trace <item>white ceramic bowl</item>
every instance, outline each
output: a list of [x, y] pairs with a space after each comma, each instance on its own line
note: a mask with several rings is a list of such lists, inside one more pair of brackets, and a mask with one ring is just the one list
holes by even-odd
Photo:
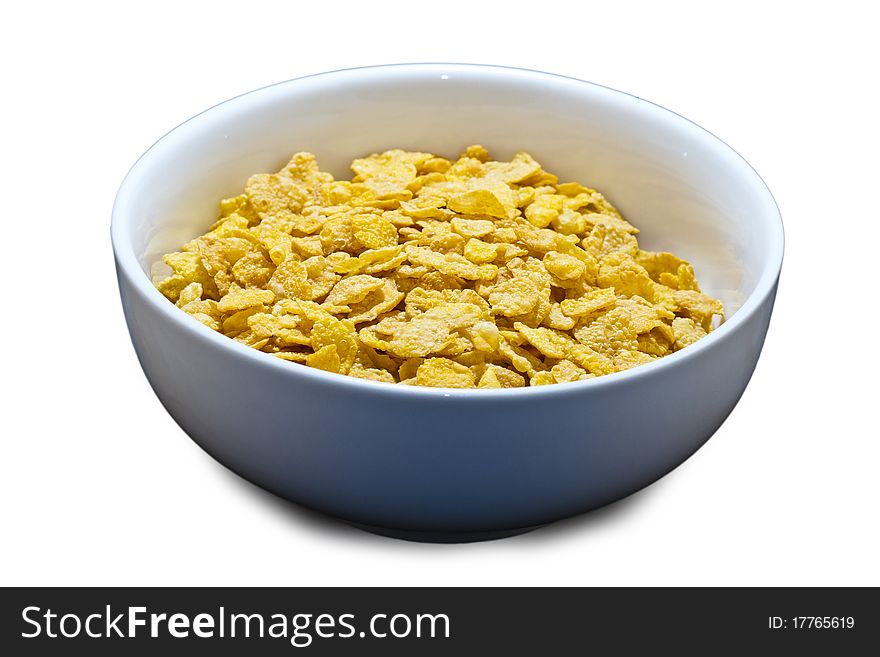
[[[456, 540], [499, 536], [589, 510], [627, 495], [655, 481], [684, 461], [712, 435], [739, 400], [758, 359], [770, 318], [783, 254], [783, 231], [777, 207], [764, 182], [740, 156], [714, 136], [676, 114], [632, 96], [578, 80], [525, 70], [456, 64], [414, 64], [345, 70], [293, 80], [240, 96], [192, 118], [159, 140], [133, 167], [120, 188], [113, 211], [112, 238], [123, 306], [136, 353], [156, 394], [181, 427], [213, 457], [247, 479], [290, 500], [381, 531], [416, 538]], [[467, 144], [483, 143], [498, 160], [526, 149], [552, 173], [599, 188], [640, 229], [643, 248], [673, 251], [693, 263], [704, 289], [725, 301], [728, 321], [699, 343], [648, 365], [588, 381], [523, 389], [463, 390], [421, 388], [364, 381], [281, 361], [215, 333], [175, 308], [152, 285], [147, 273], [155, 260], [205, 230], [215, 219], [218, 199], [239, 193], [250, 173], [278, 170], [296, 150], [316, 152], [322, 167], [343, 178], [352, 158], [394, 147], [454, 156]]]

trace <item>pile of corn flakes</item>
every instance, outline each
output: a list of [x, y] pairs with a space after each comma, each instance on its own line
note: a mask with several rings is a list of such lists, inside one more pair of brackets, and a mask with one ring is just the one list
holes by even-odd
[[700, 292], [692, 266], [670, 253], [640, 250], [636, 230], [599, 192], [574, 182], [562, 183], [524, 151], [508, 162], [491, 161], [485, 148], [474, 145], [453, 161], [427, 153], [392, 150], [353, 161], [353, 180], [337, 180], [319, 168], [314, 154], [298, 152], [279, 173], [254, 175], [247, 181], [244, 194], [220, 202], [220, 218], [208, 232], [163, 258], [172, 273], [155, 284], [179, 308], [207, 326], [239, 342], [282, 359], [341, 374], [383, 382], [451, 388], [507, 388], [578, 381], [627, 369], [681, 350], [706, 335], [723, 311], [720, 301]]

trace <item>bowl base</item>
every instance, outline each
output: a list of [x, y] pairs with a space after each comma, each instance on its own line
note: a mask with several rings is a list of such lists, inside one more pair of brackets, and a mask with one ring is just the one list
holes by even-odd
[[539, 525], [510, 529], [483, 531], [454, 531], [450, 532], [429, 530], [412, 530], [371, 525], [350, 521], [345, 522], [359, 529], [375, 534], [387, 537], [415, 542], [434, 543], [468, 543], [495, 540], [514, 536], [530, 532], [543, 526]]

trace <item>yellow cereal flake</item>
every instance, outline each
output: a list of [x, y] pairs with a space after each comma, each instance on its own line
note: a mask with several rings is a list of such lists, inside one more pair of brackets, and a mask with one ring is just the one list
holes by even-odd
[[482, 264], [491, 262], [496, 259], [498, 252], [498, 245], [485, 242], [479, 239], [473, 238], [466, 242], [463, 249], [463, 253], [466, 259], [476, 264]]
[[221, 313], [233, 312], [270, 303], [274, 301], [275, 295], [271, 290], [253, 289], [242, 289], [235, 284], [230, 291], [219, 300], [218, 309]]
[[309, 281], [309, 273], [298, 257], [291, 254], [282, 262], [276, 268], [266, 286], [279, 297], [306, 299], [313, 299], [312, 287]]
[[376, 325], [377, 331], [390, 333], [391, 337], [387, 350], [391, 354], [404, 358], [424, 357], [432, 353], [438, 353], [444, 350], [449, 343], [451, 335], [448, 326], [440, 319], [430, 318], [420, 316], [408, 321], [402, 321], [395, 319], [385, 325], [385, 319]]
[[530, 378], [530, 386], [536, 386], [554, 384], [557, 382], [551, 371], [536, 371]]
[[552, 303], [549, 312], [543, 319], [542, 324], [547, 327], [563, 331], [568, 331], [575, 327], [576, 319], [563, 313], [560, 303]]
[[370, 214], [355, 215], [352, 219], [352, 228], [355, 239], [368, 249], [377, 249], [397, 245], [398, 241], [397, 229], [393, 223], [379, 215]]
[[463, 214], [484, 215], [500, 218], [508, 217], [507, 211], [503, 203], [491, 189], [477, 189], [476, 190], [466, 191], [447, 200], [447, 207], [454, 212]]
[[200, 300], [203, 293], [203, 286], [197, 282], [193, 282], [186, 285], [180, 292], [176, 305], [181, 308], [182, 308], [193, 302]]
[[498, 268], [490, 264], [476, 265], [463, 256], [456, 253], [439, 253], [426, 247], [412, 246], [407, 246], [405, 250], [411, 263], [415, 265], [422, 265], [435, 269], [440, 273], [461, 278], [467, 280], [492, 280], [498, 275]]
[[305, 361], [308, 366], [326, 371], [340, 373], [341, 371], [341, 360], [339, 356], [336, 344], [331, 343], [319, 348], [313, 353], [307, 356]]
[[569, 235], [573, 234], [578, 235], [585, 233], [588, 225], [586, 218], [580, 213], [569, 208], [565, 208], [551, 222], [552, 228], [559, 233]]
[[307, 199], [307, 187], [301, 182], [293, 179], [288, 175], [280, 174], [256, 174], [248, 180], [245, 189], [248, 201], [260, 217], [267, 215], [297, 213], [301, 210]]
[[504, 367], [492, 364], [485, 366], [477, 384], [477, 388], [509, 388], [524, 387], [526, 384], [523, 376]]
[[573, 280], [582, 278], [586, 272], [586, 265], [582, 260], [574, 256], [554, 251], [547, 252], [543, 259], [543, 263], [546, 270], [561, 280]]
[[482, 320], [474, 323], [470, 328], [468, 335], [474, 348], [478, 351], [489, 354], [493, 354], [498, 351], [500, 343], [500, 331], [493, 321]]
[[542, 173], [540, 164], [533, 159], [531, 155], [525, 152], [518, 152], [510, 162], [486, 162], [484, 168], [489, 176], [493, 176], [498, 178], [504, 182], [510, 184], [525, 184], [530, 180]]
[[333, 288], [325, 298], [324, 303], [334, 305], [348, 305], [360, 302], [372, 291], [382, 287], [384, 280], [379, 278], [368, 275], [353, 275], [339, 281]]
[[273, 352], [272, 355], [289, 362], [306, 363], [310, 354], [289, 350], [287, 351], [283, 351]]
[[701, 326], [695, 323], [692, 319], [683, 317], [676, 317], [672, 322], [672, 329], [674, 340], [674, 346], [675, 350], [682, 349], [694, 343], [706, 335], [706, 333]]
[[308, 258], [314, 256], [320, 256], [324, 255], [320, 237], [312, 235], [307, 237], [291, 237], [291, 248], [295, 251], [303, 258]]
[[546, 194], [536, 197], [535, 200], [525, 208], [525, 217], [532, 225], [541, 228], [547, 227], [551, 222], [557, 218], [562, 210], [563, 197], [553, 194]]
[[235, 262], [231, 269], [233, 275], [235, 279], [241, 286], [248, 287], [265, 288], [274, 271], [275, 267], [262, 251], [257, 250], [247, 253]]
[[540, 301], [542, 294], [542, 289], [532, 278], [524, 276], [509, 279], [493, 287], [488, 299], [494, 314], [509, 317], [522, 315], [531, 311]]
[[569, 317], [576, 318], [588, 315], [602, 309], [615, 305], [617, 301], [614, 288], [594, 288], [575, 298], [566, 299], [560, 302], [560, 309], [563, 314]]
[[692, 319], [697, 323], [707, 332], [711, 331], [714, 315], [722, 316], [723, 308], [721, 302], [705, 294], [692, 290], [676, 290], [673, 294], [673, 298], [681, 315]]
[[634, 350], [622, 350], [615, 355], [614, 360], [615, 371], [622, 371], [640, 365], [649, 363], [656, 359], [654, 356]]
[[446, 358], [429, 358], [419, 366], [416, 375], [416, 380], [419, 385], [435, 387], [452, 388], [475, 388], [475, 377], [473, 372], [467, 367]]
[[507, 161], [493, 161], [484, 146], [472, 145], [453, 161], [430, 153], [391, 149], [352, 161], [353, 179], [339, 180], [321, 170], [313, 153], [296, 153], [279, 172], [251, 175], [242, 194], [221, 200], [217, 219], [207, 232], [163, 257], [163, 273], [153, 277], [159, 291], [196, 321], [235, 340], [286, 361], [377, 382], [449, 388], [499, 389], [583, 381], [647, 363], [689, 346], [706, 336], [723, 316], [722, 303], [701, 291], [691, 265], [672, 253], [641, 250], [634, 228], [601, 193], [577, 182], [561, 182], [524, 151]]
[[394, 280], [390, 278], [380, 279], [383, 285], [371, 291], [359, 302], [351, 305], [347, 319], [353, 324], [359, 324], [376, 320], [383, 314], [391, 311], [403, 300], [405, 295], [399, 291]]
[[515, 323], [514, 328], [522, 334], [528, 341], [533, 346], [544, 355], [550, 358], [555, 358], [560, 359], [565, 358], [569, 355], [574, 344], [572, 339], [561, 332], [545, 328], [531, 328], [521, 323]]
[[468, 219], [459, 217], [455, 217], [450, 222], [452, 229], [461, 236], [468, 238], [481, 238], [494, 232], [495, 226], [494, 222], [489, 220], [473, 219]]
[[356, 364], [349, 370], [348, 375], [358, 378], [389, 383], [395, 383], [397, 382], [392, 372], [378, 368], [369, 368]]
[[554, 378], [557, 383], [570, 382], [579, 380], [592, 377], [588, 372], [570, 360], [563, 359], [551, 368], [551, 372]]
[[503, 386], [494, 370], [487, 368], [481, 376], [477, 385], [478, 388], [502, 388]]
[[352, 325], [343, 320], [341, 321], [328, 314], [321, 315], [313, 322], [310, 335], [312, 347], [316, 354], [324, 347], [333, 346], [338, 362], [337, 372], [347, 373], [354, 361], [358, 351], [358, 342]]
[[402, 381], [415, 378], [418, 369], [425, 359], [420, 358], [410, 358], [403, 361], [400, 365], [398, 371], [399, 380]]

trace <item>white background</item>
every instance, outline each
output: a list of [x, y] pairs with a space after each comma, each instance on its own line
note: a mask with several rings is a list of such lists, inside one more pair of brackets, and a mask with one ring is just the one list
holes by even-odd
[[[441, 584], [618, 585], [843, 585], [880, 584], [878, 398], [878, 151], [877, 48], [873, 23], [857, 3], [729, 3], [626, 3], [481, 3], [475, 2], [248, 3], [17, 3], [4, 10], [2, 132], [2, 415], [0, 583], [4, 584], [219, 585]], [[187, 438], [161, 407], [142, 375], [129, 341], [117, 294], [109, 236], [110, 209], [116, 189], [133, 161], [160, 136], [188, 117], [224, 99], [280, 80], [336, 68], [404, 61], [468, 61], [535, 68], [587, 79], [650, 99], [695, 121], [721, 137], [752, 163], [774, 192], [786, 223], [787, 249], [777, 305], [761, 361], [739, 405], [715, 437], [687, 463], [651, 487], [611, 507], [513, 539], [470, 545], [415, 544], [373, 536], [274, 498], [224, 470]]]

